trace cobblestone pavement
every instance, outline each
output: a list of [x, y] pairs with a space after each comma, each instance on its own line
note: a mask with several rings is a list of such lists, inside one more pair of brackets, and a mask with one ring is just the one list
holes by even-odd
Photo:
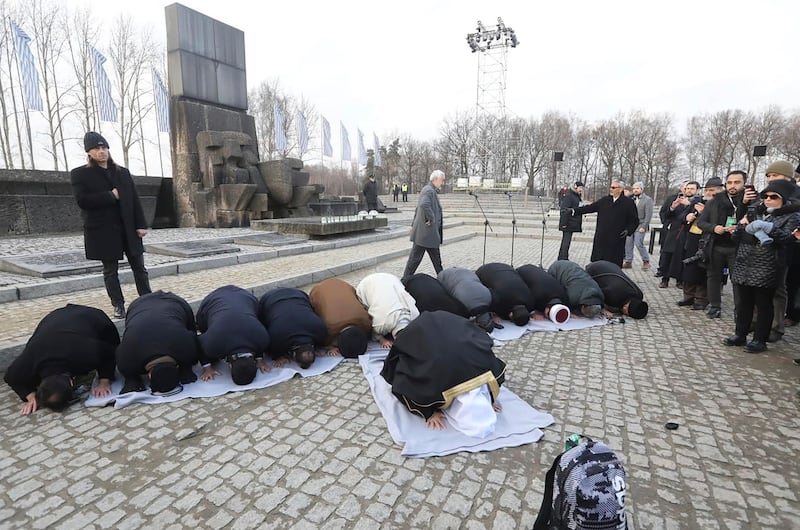
[[[507, 386], [535, 408], [554, 414], [556, 421], [540, 443], [485, 453], [406, 460], [392, 441], [356, 362], [347, 361], [328, 374], [310, 379], [297, 379], [266, 389], [155, 406], [134, 406], [121, 410], [73, 407], [62, 415], [41, 411], [28, 418], [18, 415], [22, 404], [4, 384], [0, 393], [0, 528], [434, 528], [531, 528], [542, 496], [544, 475], [568, 435], [576, 431], [604, 441], [620, 452], [628, 470], [630, 529], [800, 529], [800, 502], [798, 368], [791, 361], [798, 351], [799, 328], [789, 328], [785, 340], [771, 346], [768, 354], [752, 355], [720, 345], [720, 339], [732, 331], [730, 286], [725, 290], [723, 320], [710, 320], [687, 309], [674, 307], [681, 294], [676, 288], [659, 289], [651, 271], [631, 270], [652, 305], [648, 319], [566, 333], [532, 333], [495, 350], [508, 364]], [[196, 298], [222, 283], [239, 282], [257, 273], [258, 263], [251, 270], [234, 267], [155, 279], [154, 286]], [[482, 261], [483, 237], [474, 237], [442, 248], [444, 264], [476, 268]], [[0, 304], [0, 322], [13, 322], [15, 313], [33, 310], [24, 303], [56, 307], [68, 300], [105, 303], [103, 292]], [[353, 283], [376, 270], [400, 274], [406, 259], [402, 257], [340, 276]], [[514, 265], [539, 262], [539, 240], [516, 240]], [[510, 239], [489, 238], [486, 261], [508, 261]], [[574, 242], [571, 258], [586, 264], [591, 244]], [[547, 239], [542, 261], [547, 265], [556, 257], [558, 240]], [[351, 249], [360, 255], [378, 251], [373, 244]], [[663, 428], [668, 420], [681, 424], [675, 432]], [[425, 257], [419, 272], [434, 272]], [[312, 265], [298, 255], [297, 270]]]

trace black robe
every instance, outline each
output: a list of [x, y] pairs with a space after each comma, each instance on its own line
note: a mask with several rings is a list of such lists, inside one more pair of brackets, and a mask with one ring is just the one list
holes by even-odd
[[527, 307], [532, 310], [544, 311], [546, 307], [549, 307], [556, 304], [566, 304], [567, 297], [565, 288], [558, 280], [541, 267], [529, 264], [517, 268], [517, 272], [529, 288], [531, 296]]
[[580, 215], [597, 212], [597, 220], [590, 261], [606, 260], [621, 266], [624, 260], [625, 242], [626, 238], [621, 235], [624, 230], [630, 235], [635, 232], [639, 224], [638, 212], [634, 202], [631, 198], [621, 195], [615, 202], [610, 194], [589, 205], [580, 207], [575, 211]]
[[[85, 254], [87, 259], [104, 260], [122, 259], [124, 249], [130, 257], [143, 254], [144, 250], [141, 238], [136, 233], [136, 229], [147, 229], [147, 224], [136, 188], [128, 170], [123, 167], [109, 164], [107, 171], [99, 166], [84, 166], [71, 170], [70, 175], [74, 195], [83, 217]], [[118, 191], [119, 199], [115, 198], [111, 191], [115, 187]]]
[[271, 358], [276, 359], [283, 357], [290, 357], [290, 350], [297, 346], [311, 344], [318, 346], [324, 345], [326, 341], [327, 329], [325, 322], [314, 312], [309, 297], [304, 291], [293, 288], [277, 288], [265, 293], [259, 300], [258, 318], [268, 331], [270, 336], [270, 346], [268, 351]]
[[404, 285], [406, 290], [415, 300], [417, 308], [420, 312], [429, 311], [446, 311], [464, 317], [468, 317], [469, 313], [465, 306], [447, 292], [438, 279], [423, 273], [418, 273], [403, 280]]
[[507, 264], [501, 263], [488, 263], [477, 269], [476, 273], [482, 283], [488, 287], [492, 293], [492, 305], [491, 310], [501, 317], [507, 319], [514, 306], [524, 305], [529, 311], [533, 309], [528, 307], [531, 297], [530, 291], [527, 285], [514, 268]]
[[424, 312], [409, 324], [397, 337], [386, 359], [381, 375], [392, 387], [393, 394], [413, 413], [418, 414], [427, 420], [438, 410], [447, 409], [455, 397], [486, 384], [489, 386], [493, 400], [497, 398], [500, 385], [504, 383], [505, 363], [494, 355], [492, 350], [493, 340], [489, 335], [466, 319], [444, 311]]
[[194, 314], [189, 304], [181, 297], [173, 293], [161, 291], [157, 291], [139, 297], [131, 303], [128, 309], [125, 324], [125, 331], [116, 353], [117, 365], [121, 374], [127, 379], [145, 374], [145, 365], [158, 357], [169, 356], [173, 358], [182, 372], [189, 371], [199, 358], [199, 351]]
[[228, 285], [214, 290], [205, 297], [197, 311], [196, 320], [198, 329], [201, 333], [199, 340], [201, 348], [200, 357], [201, 364], [208, 364], [220, 360], [233, 353], [253, 353], [256, 358], [262, 358], [270, 343], [269, 334], [258, 318], [258, 300], [251, 292], [236, 286]]
[[35, 391], [43, 378], [57, 374], [84, 375], [96, 369], [99, 378], [114, 380], [115, 364], [115, 350], [120, 342], [118, 331], [107, 315], [99, 309], [78, 305], [69, 304], [53, 311], [41, 320], [22, 352], [11, 364], [6, 371], [4, 379], [23, 401], [27, 401], [27, 395]]
[[606, 261], [597, 261], [587, 265], [585, 270], [594, 280], [600, 287], [603, 293], [604, 301], [605, 305], [614, 312], [620, 312], [624, 305], [632, 300], [637, 300], [642, 301], [644, 296], [641, 290], [623, 271], [620, 267], [613, 263]]

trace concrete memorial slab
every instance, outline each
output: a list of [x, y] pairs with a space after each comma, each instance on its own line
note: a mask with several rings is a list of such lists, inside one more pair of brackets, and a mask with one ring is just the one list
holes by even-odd
[[179, 257], [184, 258], [192, 258], [222, 254], [239, 252], [240, 248], [231, 244], [230, 240], [204, 240], [200, 241], [169, 242], [145, 245], [145, 251], [153, 253]]
[[316, 238], [377, 229], [388, 225], [387, 218], [377, 217], [359, 218], [355, 216], [324, 216], [318, 217], [262, 220], [251, 222], [251, 228], [259, 230], [276, 231], [280, 233], [303, 234]]
[[303, 238], [287, 236], [287, 235], [275, 232], [269, 232], [262, 234], [250, 235], [234, 238], [233, 243], [241, 245], [266, 246], [269, 247], [282, 246], [305, 243], [307, 240]]
[[[83, 251], [66, 252], [39, 254], [33, 254], [21, 256], [0, 257], [0, 271], [44, 278], [49, 278], [68, 275], [77, 275], [98, 272], [102, 270], [102, 262], [94, 260], [87, 260]], [[127, 263], [121, 262], [120, 266], [127, 266]]]

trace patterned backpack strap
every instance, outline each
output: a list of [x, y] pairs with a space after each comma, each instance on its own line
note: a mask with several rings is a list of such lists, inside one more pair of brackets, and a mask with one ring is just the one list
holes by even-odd
[[556, 457], [550, 469], [546, 474], [545, 481], [545, 488], [542, 502], [538, 516], [533, 526], [532, 530], [548, 530], [551, 518], [552, 510], [555, 475], [561, 460], [563, 453]]

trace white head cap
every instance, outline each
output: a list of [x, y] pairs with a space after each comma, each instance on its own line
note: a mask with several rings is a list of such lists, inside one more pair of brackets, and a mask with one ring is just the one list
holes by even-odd
[[485, 438], [494, 432], [497, 419], [497, 415], [492, 406], [491, 398], [487, 385], [482, 386], [454, 398], [449, 408], [444, 411], [446, 416], [453, 428], [470, 437]]
[[550, 320], [554, 323], [559, 324], [563, 324], [568, 321], [571, 316], [571, 313], [568, 307], [562, 304], [555, 304], [550, 307], [549, 316]]

